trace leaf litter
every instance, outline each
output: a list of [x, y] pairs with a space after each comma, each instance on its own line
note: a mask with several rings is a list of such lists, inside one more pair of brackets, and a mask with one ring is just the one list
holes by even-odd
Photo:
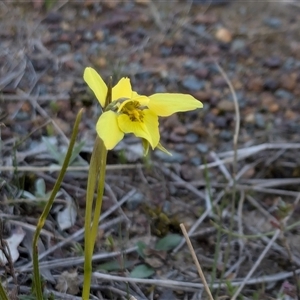
[[[120, 150], [110, 153], [103, 212], [109, 212], [101, 226], [93, 260], [97, 285], [92, 292], [94, 297], [119, 299], [129, 294], [139, 299], [150, 299], [153, 293], [162, 299], [169, 289], [168, 297], [179, 299], [197, 299], [203, 289], [178, 227], [179, 222], [183, 222], [188, 230], [205, 274], [216, 297], [233, 297], [238, 287], [244, 286], [240, 294], [249, 299], [285, 296], [297, 300], [297, 281], [292, 270], [299, 274], [299, 206], [296, 199], [299, 193], [299, 84], [298, 8], [292, 4], [252, 3], [226, 3], [222, 6], [209, 5], [200, 1], [176, 3], [156, 2], [136, 3], [127, 0], [116, 4], [86, 1], [86, 3], [67, 3], [47, 11], [37, 5], [33, 11], [31, 3], [11, 7], [11, 3], [1, 4], [8, 12], [1, 20], [0, 47], [1, 187], [0, 218], [5, 223], [1, 238], [9, 242], [16, 225], [34, 230], [40, 212], [16, 201], [19, 196], [51, 191], [59, 168], [50, 166], [61, 161], [77, 110], [85, 105], [86, 114], [82, 124], [78, 147], [74, 157], [76, 171], [69, 171], [64, 183], [65, 207], [57, 203], [45, 225], [41, 241], [47, 261], [41, 261], [41, 269], [54, 274], [55, 284], [49, 274], [45, 276], [48, 291], [54, 293], [58, 299], [81, 296], [82, 230], [84, 220], [86, 168], [95, 134], [93, 128], [100, 112], [82, 80], [82, 70], [89, 65], [97, 68], [103, 76], [130, 76], [141, 93], [182, 91], [191, 93], [205, 103], [204, 111], [162, 121], [161, 137], [176, 159], [171, 163], [158, 156], [144, 161], [140, 154], [140, 144], [129, 136]], [[30, 245], [25, 243], [21, 233], [10, 250], [21, 291], [31, 282]], [[232, 144], [235, 116], [232, 96], [214, 61], [219, 63], [228, 75], [236, 93], [241, 115], [241, 127], [237, 155], [237, 175], [232, 172], [235, 159]], [[99, 265], [118, 261], [120, 268], [100, 272]], [[154, 245], [163, 244], [169, 233], [177, 238], [162, 250]], [[43, 137], [52, 139], [57, 148], [50, 150]], [[236, 193], [236, 211], [231, 210], [232, 193]], [[134, 187], [139, 191], [139, 197], [128, 196]], [[136, 248], [138, 241], [146, 241], [143, 250]], [[14, 25], [11, 21], [15, 15], [24, 15]], [[288, 254], [284, 236], [290, 246], [292, 256]], [[4, 279], [13, 274], [0, 271]], [[235, 174], [237, 179], [235, 191], [232, 180]], [[229, 234], [231, 218], [233, 223], [231, 239]], [[226, 262], [226, 250], [229, 246], [230, 251]], [[152, 293], [148, 288], [149, 284], [155, 287]], [[252, 269], [259, 258], [260, 265]], [[132, 277], [137, 267], [140, 273]], [[273, 235], [280, 228], [281, 235]], [[79, 270], [70, 272], [76, 265]], [[41, 189], [42, 178], [45, 186]]]

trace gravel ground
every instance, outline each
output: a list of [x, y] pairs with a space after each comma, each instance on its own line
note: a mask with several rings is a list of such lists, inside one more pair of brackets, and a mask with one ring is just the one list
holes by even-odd
[[[82, 276], [81, 244], [84, 215], [87, 165], [95, 138], [95, 126], [100, 110], [82, 78], [84, 68], [91, 65], [107, 80], [112, 74], [114, 82], [124, 76], [130, 77], [135, 90], [142, 94], [150, 95], [157, 92], [182, 92], [191, 94], [205, 104], [203, 109], [161, 119], [162, 144], [173, 153], [172, 157], [155, 150], [147, 160], [142, 155], [140, 141], [128, 135], [108, 157], [107, 184], [102, 211], [108, 215], [101, 228], [95, 251], [94, 267], [96, 271], [92, 291], [94, 299], [125, 299], [129, 293], [139, 299], [207, 299], [188, 249], [185, 245], [157, 250], [157, 242], [171, 233], [171, 244], [181, 233], [179, 224], [184, 223], [190, 234], [196, 253], [216, 299], [235, 299], [234, 293], [240, 293], [246, 299], [297, 299], [297, 275], [300, 270], [299, 209], [300, 87], [300, 6], [296, 3], [274, 2], [196, 1], [129, 1], [107, 2], [86, 0], [77, 2], [60, 1], [47, 9], [35, 1], [21, 5], [7, 1], [0, 4], [0, 119], [1, 125], [0, 196], [0, 219], [3, 223], [3, 239], [23, 229], [26, 235], [19, 248], [20, 256], [14, 265], [0, 270], [2, 278], [11, 277], [15, 272], [21, 295], [29, 293], [31, 266], [30, 240], [41, 209], [25, 192], [42, 199], [53, 186], [59, 167], [60, 153], [65, 153], [78, 109], [86, 107], [78, 139], [84, 142], [73, 170], [64, 179], [63, 190], [46, 224], [40, 251], [52, 250], [41, 264], [51, 262], [42, 272], [48, 289], [59, 299], [77, 299], [80, 295]], [[64, 207], [75, 207], [75, 221], [63, 228], [58, 216]], [[131, 272], [145, 281], [124, 282], [123, 277]], [[133, 273], [137, 266], [143, 266], [142, 274]], [[117, 201], [124, 201], [120, 208], [116, 207]], [[72, 243], [64, 241], [69, 237]], [[235, 155], [234, 148], [240, 149]]]

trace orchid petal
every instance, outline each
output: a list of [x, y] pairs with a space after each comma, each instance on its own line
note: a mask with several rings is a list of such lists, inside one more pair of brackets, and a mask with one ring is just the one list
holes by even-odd
[[130, 99], [132, 96], [132, 90], [130, 80], [129, 78], [121, 78], [117, 84], [112, 88], [112, 101], [117, 100], [122, 98], [126, 98]]
[[143, 121], [139, 122], [140, 121], [131, 121], [129, 116], [126, 114], [122, 114], [118, 116], [118, 120], [119, 128], [125, 133], [132, 133], [138, 137], [143, 138], [148, 141], [153, 150], [159, 142], [160, 136], [158, 128], [158, 117], [154, 113], [147, 109], [143, 111], [144, 114]]
[[159, 93], [149, 96], [150, 100], [148, 104], [149, 109], [159, 116], [165, 117], [177, 112], [181, 112], [188, 111], [203, 107], [202, 103], [190, 95], [171, 93]]
[[85, 68], [83, 77], [85, 81], [88, 85], [89, 87], [94, 93], [97, 99], [100, 103], [101, 107], [104, 107], [108, 89], [105, 83], [101, 77], [93, 68], [89, 67]]
[[115, 112], [111, 111], [107, 111], [102, 114], [99, 119], [96, 125], [96, 130], [100, 138], [102, 139], [107, 150], [111, 150], [112, 149], [121, 141], [124, 136], [124, 134], [120, 129], [118, 125], [117, 119], [117, 115]]

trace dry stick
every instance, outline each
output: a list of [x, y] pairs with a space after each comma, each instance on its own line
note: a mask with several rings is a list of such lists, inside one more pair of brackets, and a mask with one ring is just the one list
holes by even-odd
[[204, 275], [202, 271], [201, 267], [194, 250], [192, 244], [190, 240], [187, 232], [183, 223], [181, 223], [180, 226], [181, 229], [185, 238], [191, 254], [197, 269], [200, 277], [203, 283], [205, 289], [208, 295], [210, 300], [214, 300]]
[[[247, 275], [244, 279], [242, 283], [237, 290], [231, 300], [235, 300], [237, 298], [239, 294], [247, 283], [247, 282], [254, 272], [259, 265], [266, 254], [273, 245], [275, 242], [281, 231], [280, 229], [277, 229], [274, 234], [273, 237], [269, 242], [264, 250]], [[291, 216], [293, 212], [293, 211], [285, 217], [282, 221], [282, 224], [285, 225]], [[294, 206], [296, 207], [300, 200], [300, 194], [298, 194], [294, 202]], [[292, 276], [297, 278], [296, 274], [296, 270], [291, 271], [292, 275]], [[290, 259], [292, 259], [292, 256], [290, 256]]]
[[[187, 234], [192, 235], [195, 231], [200, 225], [204, 220], [210, 213], [212, 211], [212, 207], [213, 207], [218, 204], [218, 203], [222, 198], [224, 195], [224, 191], [221, 191], [213, 202], [212, 205], [213, 206], [206, 209], [206, 210], [192, 226]], [[179, 244], [172, 252], [172, 254], [174, 254], [178, 252], [181, 249], [185, 242], [185, 241], [184, 237], [181, 242]]]
[[[48, 172], [59, 171], [61, 170], [61, 166], [56, 165], [58, 166], [47, 166], [43, 167], [33, 166], [0, 166], [0, 172], [7, 171], [15, 171], [16, 169], [21, 172]], [[113, 165], [108, 165], [105, 170], [113, 170], [130, 169], [134, 169], [138, 167], [140, 165], [136, 164], [117, 164]], [[67, 172], [78, 171], [86, 171], [90, 170], [88, 165], [86, 166], [70, 166], [67, 168]]]
[[273, 237], [265, 248], [264, 250], [256, 261], [252, 268], [251, 269], [248, 273], [239, 287], [236, 291], [231, 300], [235, 300], [238, 296], [244, 287], [247, 283], [247, 282], [250, 278], [254, 272], [260, 264], [263, 259], [273, 244], [280, 234], [281, 230], [277, 229], [274, 234]]
[[[235, 122], [235, 127], [233, 141], [233, 174], [232, 179], [229, 184], [232, 188], [231, 211], [233, 216], [230, 221], [229, 227], [230, 233], [228, 237], [228, 245], [225, 251], [224, 260], [224, 265], [228, 265], [227, 264], [229, 258], [230, 250], [230, 246], [232, 238], [232, 233], [234, 225], [235, 206], [237, 186], [236, 185], [237, 181], [236, 176], [237, 176], [238, 146], [238, 140], [240, 128], [240, 114], [238, 100], [233, 85], [221, 66], [215, 61], [217, 67], [219, 71], [225, 80], [228, 85], [233, 98], [236, 119]], [[224, 276], [225, 269], [224, 269], [221, 276]]]

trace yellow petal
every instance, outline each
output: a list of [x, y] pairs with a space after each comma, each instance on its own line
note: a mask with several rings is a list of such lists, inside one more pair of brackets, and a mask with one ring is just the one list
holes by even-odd
[[158, 143], [159, 142], [160, 136], [158, 128], [158, 118], [154, 113], [147, 109], [143, 110], [144, 114], [143, 122], [133, 121], [131, 121], [128, 115], [124, 114], [119, 115], [118, 118], [118, 123], [121, 130], [125, 133], [132, 133], [138, 137], [146, 139], [154, 150]]
[[193, 110], [197, 108], [202, 108], [203, 104], [199, 101], [190, 95], [182, 94], [158, 93], [150, 96], [149, 97], [150, 100], [148, 104], [149, 109], [151, 110], [159, 116], [168, 116], [172, 114], [177, 112], [181, 112]]
[[104, 107], [108, 89], [105, 83], [101, 77], [93, 68], [90, 67], [86, 67], [88, 68], [85, 68], [83, 77], [85, 81], [88, 85], [91, 90], [93, 91], [101, 106]]
[[117, 84], [112, 88], [112, 101], [117, 100], [121, 98], [126, 98], [130, 99], [132, 95], [132, 90], [130, 80], [129, 78], [121, 78]]
[[118, 125], [117, 118], [117, 114], [112, 111], [107, 111], [102, 114], [99, 119], [96, 125], [96, 130], [100, 138], [102, 139], [107, 150], [111, 150], [112, 149], [121, 141], [124, 136], [124, 134], [120, 129]]

